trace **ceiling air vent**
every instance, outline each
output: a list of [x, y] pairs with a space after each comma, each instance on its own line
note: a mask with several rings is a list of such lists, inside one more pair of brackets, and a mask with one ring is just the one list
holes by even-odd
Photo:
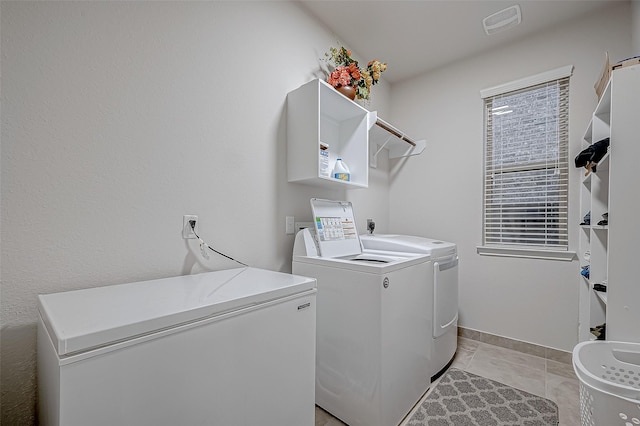
[[491, 35], [501, 31], [503, 31], [518, 25], [521, 21], [521, 13], [519, 5], [515, 5], [495, 13], [483, 19], [483, 26], [487, 35]]

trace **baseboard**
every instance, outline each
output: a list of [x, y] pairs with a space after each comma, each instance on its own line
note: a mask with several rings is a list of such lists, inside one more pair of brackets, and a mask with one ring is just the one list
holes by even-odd
[[536, 356], [555, 361], [571, 364], [572, 360], [572, 353], [556, 349], [534, 344], [513, 339], [462, 327], [458, 327], [458, 336], [474, 340], [481, 342], [498, 346]]

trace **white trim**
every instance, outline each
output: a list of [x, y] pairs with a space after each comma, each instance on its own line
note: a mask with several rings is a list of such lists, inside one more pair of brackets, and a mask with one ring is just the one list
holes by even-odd
[[573, 69], [573, 65], [569, 65], [551, 70], [510, 82], [481, 90], [480, 93], [482, 99], [521, 89], [571, 76]]
[[566, 251], [550, 250], [531, 248], [498, 247], [490, 246], [477, 246], [477, 253], [480, 255], [507, 257], [513, 257], [528, 258], [550, 260], [571, 261], [576, 258], [576, 253], [573, 251]]

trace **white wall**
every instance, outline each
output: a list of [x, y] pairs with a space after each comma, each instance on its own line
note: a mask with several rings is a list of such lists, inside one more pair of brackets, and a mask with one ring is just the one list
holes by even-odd
[[574, 340], [577, 292], [577, 264], [569, 263], [483, 258], [474, 253], [480, 241], [482, 126], [480, 89], [568, 63], [577, 65], [572, 85], [572, 146], [575, 151], [595, 101], [592, 90], [606, 49], [615, 60], [629, 55], [629, 13], [623, 8], [464, 62], [393, 87], [378, 85], [369, 108], [415, 137], [430, 140], [426, 154], [401, 161], [379, 158], [379, 169], [371, 169], [369, 191], [326, 191], [286, 182], [286, 93], [318, 75], [318, 60], [337, 38], [291, 2], [131, 2], [1, 2], [2, 83], [1, 240], [2, 287], [1, 314], [1, 424], [33, 424], [35, 420], [35, 350], [36, 294], [60, 291], [235, 267], [232, 262], [216, 257], [203, 263], [196, 246], [181, 239], [182, 214], [199, 214], [201, 234], [216, 248], [254, 266], [289, 272], [293, 237], [283, 234], [285, 214], [310, 221], [309, 202], [311, 196], [353, 200], [360, 230], [369, 216], [377, 221], [379, 231], [412, 232], [458, 242], [461, 255], [461, 322], [464, 326], [569, 350]]
[[[570, 84], [570, 162], [579, 151], [581, 139], [597, 99], [593, 87], [603, 66], [604, 52], [608, 51], [613, 61], [631, 55], [631, 22], [628, 3], [615, 3], [608, 9], [491, 52], [473, 57], [392, 87], [393, 122], [410, 133], [427, 137], [428, 145], [425, 154], [407, 161], [391, 161], [390, 198], [391, 229], [395, 232], [415, 233], [456, 242], [459, 246], [460, 264], [460, 326], [564, 350], [571, 350], [577, 341], [579, 267], [577, 262], [568, 262], [482, 256], [476, 254], [476, 247], [482, 243], [483, 103], [478, 92], [482, 89], [573, 63], [575, 68]], [[577, 251], [577, 224], [580, 218], [578, 192], [579, 170], [572, 167], [572, 180], [570, 190], [570, 247]]]
[[[289, 272], [293, 237], [284, 234], [284, 215], [295, 215], [298, 220], [311, 220], [310, 197], [341, 199], [350, 195], [286, 182], [286, 93], [319, 75], [319, 59], [337, 39], [293, 2], [1, 2], [2, 56], [2, 313], [2, 425], [35, 423], [35, 376], [36, 294], [187, 274], [239, 266], [215, 255], [206, 263], [199, 255], [196, 243], [181, 238], [182, 214], [198, 214], [200, 234], [214, 247], [253, 266]], [[362, 216], [388, 215], [386, 173], [372, 174], [372, 193], [380, 198], [367, 198], [366, 192], [352, 195], [363, 203]], [[377, 86], [371, 108], [385, 109], [389, 100], [386, 83]]]
[[640, 0], [632, 0], [632, 20], [633, 42], [633, 52], [632, 56], [636, 56], [640, 55]]

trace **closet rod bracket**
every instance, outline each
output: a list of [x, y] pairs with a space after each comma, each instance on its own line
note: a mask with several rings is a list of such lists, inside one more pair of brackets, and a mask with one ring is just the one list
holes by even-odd
[[371, 167], [377, 167], [377, 158], [382, 149], [388, 149], [389, 153], [389, 158], [398, 158], [422, 154], [426, 146], [426, 140], [420, 140], [416, 141], [408, 137], [402, 132], [378, 117], [376, 111], [369, 112], [368, 121], [369, 131], [370, 151], [375, 153], [371, 155], [370, 162]]

